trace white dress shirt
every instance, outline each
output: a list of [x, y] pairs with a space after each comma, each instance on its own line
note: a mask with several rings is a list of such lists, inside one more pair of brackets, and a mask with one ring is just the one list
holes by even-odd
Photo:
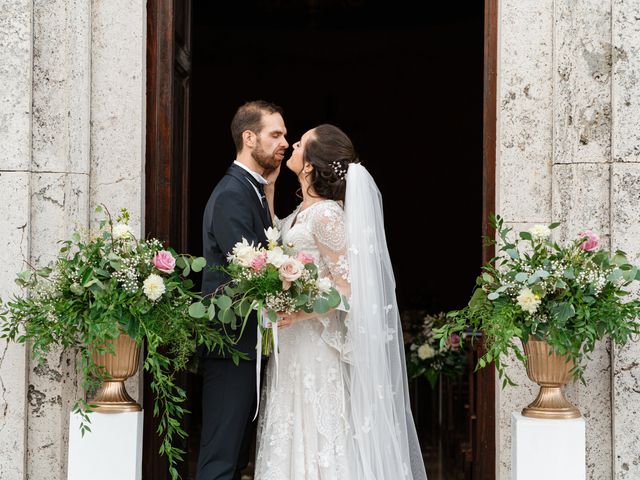
[[[259, 183], [264, 185], [268, 185], [269, 183], [264, 177], [248, 168], [247, 166], [236, 160], [234, 160], [234, 164], [242, 168], [246, 171]], [[262, 198], [260, 193], [257, 188], [251, 181], [247, 180], [251, 185], [256, 193], [262, 204]]]

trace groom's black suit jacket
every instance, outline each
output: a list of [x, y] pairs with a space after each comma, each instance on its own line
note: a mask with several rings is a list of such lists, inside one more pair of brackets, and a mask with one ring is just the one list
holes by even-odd
[[[262, 206], [260, 199], [251, 183], [255, 181], [246, 170], [233, 163], [214, 189], [206, 206], [203, 218], [203, 247], [207, 265], [227, 265], [227, 256], [237, 242], [241, 242], [243, 237], [250, 243], [266, 245], [267, 241], [264, 230], [272, 224], [269, 215]], [[253, 313], [249, 318], [246, 328], [236, 347], [240, 351], [246, 353], [250, 358], [255, 359], [257, 316]], [[229, 280], [228, 276], [219, 271], [206, 268], [203, 273], [202, 295], [208, 295], [213, 292], [222, 284]], [[204, 357], [225, 358], [217, 352], [207, 353], [201, 352]]]

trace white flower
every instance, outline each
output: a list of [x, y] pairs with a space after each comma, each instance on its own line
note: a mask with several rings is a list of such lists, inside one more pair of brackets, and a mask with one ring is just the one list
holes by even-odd
[[539, 224], [537, 224], [532, 227], [529, 231], [529, 232], [532, 236], [534, 239], [539, 240], [545, 239], [549, 237], [551, 233], [551, 231], [547, 226]]
[[269, 251], [267, 255], [267, 261], [271, 264], [278, 268], [289, 258], [291, 258], [285, 255], [281, 247], [276, 247]]
[[253, 245], [253, 241], [251, 244], [243, 237], [242, 242], [236, 243], [232, 251], [233, 257], [236, 260], [243, 266], [250, 267], [253, 260], [259, 253]]
[[165, 293], [166, 289], [162, 277], [156, 274], [151, 274], [143, 281], [143, 290], [145, 294], [150, 300], [154, 301], [158, 299], [161, 295]]
[[532, 314], [536, 312], [538, 307], [541, 303], [540, 296], [535, 294], [528, 288], [523, 288], [520, 292], [517, 298], [517, 302], [520, 307], [525, 311]]
[[121, 239], [133, 236], [132, 228], [127, 224], [123, 223], [119, 223], [113, 226], [113, 239]]
[[316, 282], [316, 286], [321, 293], [328, 293], [332, 287], [332, 283], [331, 282], [328, 278], [324, 277], [323, 278], [319, 278]]
[[280, 233], [278, 229], [276, 228], [270, 227], [265, 230], [265, 234], [268, 241], [268, 245], [270, 249], [272, 249], [276, 247], [280, 238]]
[[433, 348], [429, 343], [425, 343], [419, 347], [417, 351], [418, 355], [421, 360], [425, 360], [434, 356], [436, 352]]

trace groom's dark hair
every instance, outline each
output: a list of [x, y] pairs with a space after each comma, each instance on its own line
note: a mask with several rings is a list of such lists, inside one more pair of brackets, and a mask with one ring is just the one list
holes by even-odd
[[232, 137], [238, 153], [243, 149], [243, 132], [249, 130], [257, 134], [263, 129], [262, 119], [263, 115], [276, 113], [283, 114], [282, 108], [272, 103], [261, 100], [247, 102], [239, 107], [234, 116], [231, 123], [231, 129]]

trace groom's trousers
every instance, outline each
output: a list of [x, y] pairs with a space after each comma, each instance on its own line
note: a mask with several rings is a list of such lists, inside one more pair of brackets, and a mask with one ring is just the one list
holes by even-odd
[[196, 480], [241, 480], [240, 472], [248, 465], [251, 444], [255, 422], [252, 422], [256, 407], [256, 361], [241, 361], [237, 367], [230, 359], [202, 358], [200, 364], [203, 381], [202, 408], [202, 428]]

